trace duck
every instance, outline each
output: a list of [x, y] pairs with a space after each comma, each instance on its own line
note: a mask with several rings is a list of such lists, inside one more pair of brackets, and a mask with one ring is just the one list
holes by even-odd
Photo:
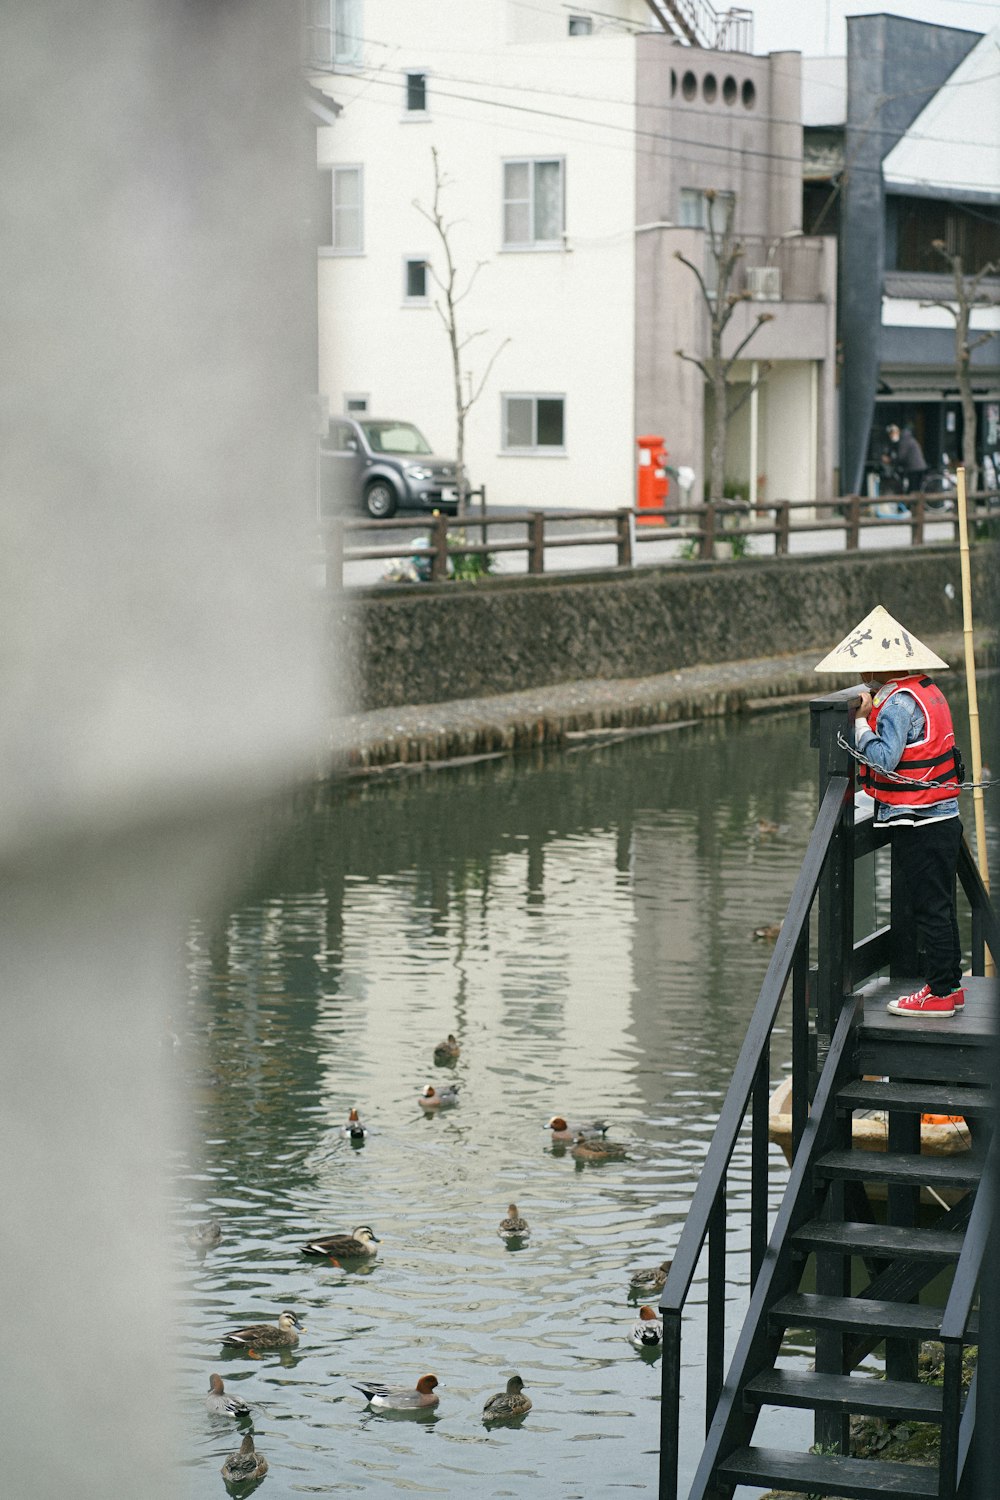
[[651, 1349], [661, 1347], [663, 1339], [663, 1325], [654, 1308], [644, 1304], [639, 1310], [638, 1321], [633, 1325], [629, 1337], [631, 1343], [638, 1349]]
[[344, 1259], [357, 1258], [377, 1255], [377, 1245], [381, 1242], [370, 1226], [362, 1224], [354, 1228], [349, 1235], [344, 1233], [313, 1239], [301, 1248], [301, 1254], [339, 1261]]
[[221, 1242], [222, 1236], [221, 1225], [215, 1221], [211, 1221], [203, 1225], [195, 1227], [186, 1237], [186, 1242], [193, 1250], [207, 1250], [215, 1247]]
[[659, 1266], [635, 1271], [630, 1276], [630, 1290], [638, 1292], [655, 1293], [661, 1291], [663, 1287], [672, 1264], [672, 1260], [664, 1260]]
[[279, 1316], [276, 1325], [266, 1324], [251, 1325], [232, 1331], [224, 1336], [221, 1341], [224, 1346], [245, 1349], [252, 1354], [259, 1350], [269, 1350], [295, 1347], [299, 1342], [299, 1332], [307, 1331], [296, 1312], [285, 1309]]
[[395, 1387], [375, 1382], [354, 1384], [353, 1388], [362, 1393], [373, 1408], [381, 1410], [410, 1411], [437, 1407], [440, 1399], [435, 1390], [439, 1383], [436, 1375], [430, 1373], [419, 1377], [415, 1388]]
[[252, 1434], [247, 1433], [238, 1452], [231, 1453], [226, 1459], [221, 1469], [222, 1476], [228, 1485], [241, 1485], [251, 1480], [260, 1480], [268, 1471], [268, 1462], [263, 1455], [255, 1450]]
[[616, 1143], [607, 1141], [600, 1137], [589, 1137], [581, 1133], [577, 1135], [569, 1153], [579, 1161], [597, 1163], [623, 1159], [625, 1155], [624, 1147]]
[[753, 930], [753, 937], [755, 940], [772, 941], [776, 941], [782, 929], [783, 924], [780, 920], [779, 922], [768, 924], [758, 927]]
[[458, 1103], [458, 1090], [456, 1086], [450, 1085], [440, 1090], [436, 1090], [433, 1085], [427, 1084], [418, 1097], [418, 1104], [426, 1111], [430, 1111], [445, 1107], [450, 1107]]
[[455, 1060], [460, 1055], [461, 1047], [455, 1035], [450, 1032], [446, 1039], [435, 1046], [433, 1055], [435, 1063], [440, 1063]]
[[498, 1232], [502, 1237], [516, 1237], [525, 1238], [529, 1236], [530, 1230], [528, 1223], [519, 1212], [516, 1203], [508, 1204], [507, 1216], [499, 1223]]
[[547, 1123], [554, 1141], [574, 1141], [578, 1136], [593, 1137], [603, 1137], [609, 1128], [607, 1122], [599, 1120], [583, 1123], [568, 1123], [566, 1119], [560, 1115], [554, 1115]]
[[757, 831], [760, 836], [765, 837], [777, 835], [783, 835], [789, 832], [790, 825], [786, 823], [779, 823], [774, 821], [763, 819], [759, 819], [757, 823]]
[[363, 1141], [369, 1132], [361, 1121], [356, 1107], [352, 1107], [349, 1112], [348, 1119], [342, 1131], [343, 1135], [353, 1141]]
[[241, 1417], [251, 1414], [249, 1406], [237, 1397], [226, 1394], [222, 1377], [214, 1372], [210, 1377], [209, 1391], [205, 1401], [208, 1411], [214, 1415]]
[[483, 1422], [493, 1422], [507, 1420], [524, 1416], [532, 1407], [532, 1400], [523, 1393], [524, 1382], [518, 1373], [508, 1379], [505, 1391], [495, 1394], [488, 1399], [483, 1408]]

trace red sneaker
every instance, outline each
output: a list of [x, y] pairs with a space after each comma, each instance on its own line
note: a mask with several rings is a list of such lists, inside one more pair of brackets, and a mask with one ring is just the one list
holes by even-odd
[[960, 989], [943, 996], [934, 995], [926, 983], [918, 990], [888, 1003], [887, 1010], [895, 1014], [909, 1016], [936, 1016], [949, 1017], [964, 1006], [964, 992]]

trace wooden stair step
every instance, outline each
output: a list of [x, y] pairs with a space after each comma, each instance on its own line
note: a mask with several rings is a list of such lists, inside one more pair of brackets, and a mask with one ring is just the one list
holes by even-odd
[[[819, 1295], [810, 1293], [795, 1293], [779, 1299], [770, 1309], [769, 1318], [773, 1328], [803, 1327], [859, 1330], [871, 1335], [922, 1340], [939, 1338], [943, 1308], [860, 1296], [852, 1298]], [[970, 1325], [970, 1334], [979, 1329], [974, 1314], [975, 1328]]]
[[791, 1236], [794, 1243], [810, 1250], [829, 1250], [878, 1259], [956, 1260], [961, 1251], [964, 1237], [961, 1232], [848, 1222], [812, 1221], [804, 1225]]
[[981, 1115], [993, 1113], [996, 1107], [993, 1090], [966, 1085], [908, 1082], [890, 1080], [860, 1080], [840, 1088], [836, 1096], [838, 1108], [861, 1109], [895, 1109], [906, 1112], [929, 1113], [952, 1115]]
[[736, 1450], [719, 1464], [718, 1477], [728, 1483], [767, 1486], [783, 1485], [795, 1490], [855, 1500], [870, 1500], [874, 1497], [890, 1495], [896, 1500], [935, 1500], [939, 1493], [938, 1471], [931, 1467], [854, 1459], [836, 1455], [820, 1455], [765, 1448], [749, 1447]]
[[980, 1159], [970, 1160], [971, 1153], [967, 1151], [947, 1156], [916, 1155], [906, 1153], [843, 1150], [828, 1152], [817, 1160], [814, 1168], [822, 1177], [917, 1186], [959, 1186], [972, 1187], [978, 1184], [981, 1173]]
[[877, 1379], [782, 1369], [771, 1369], [753, 1378], [745, 1386], [744, 1395], [753, 1405], [772, 1405], [837, 1411], [843, 1414], [864, 1414], [902, 1421], [940, 1422], [942, 1409], [942, 1388], [916, 1382]]

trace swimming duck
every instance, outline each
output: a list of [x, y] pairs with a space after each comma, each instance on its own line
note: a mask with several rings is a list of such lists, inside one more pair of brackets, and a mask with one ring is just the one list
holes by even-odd
[[250, 1325], [230, 1332], [220, 1340], [224, 1346], [245, 1349], [252, 1354], [258, 1350], [268, 1350], [295, 1347], [299, 1341], [298, 1331], [306, 1331], [297, 1314], [291, 1310], [283, 1310], [275, 1325], [268, 1324]]
[[349, 1112], [348, 1120], [342, 1131], [343, 1135], [354, 1141], [363, 1141], [368, 1133], [367, 1129], [361, 1121], [356, 1107], [352, 1107]]
[[218, 1245], [222, 1238], [222, 1229], [218, 1222], [212, 1221], [195, 1228], [186, 1236], [186, 1242], [193, 1250], [207, 1250]]
[[630, 1342], [638, 1349], [653, 1349], [661, 1346], [663, 1338], [663, 1325], [654, 1308], [644, 1304], [639, 1310], [639, 1319], [633, 1326], [629, 1336]]
[[757, 831], [760, 836], [765, 837], [776, 835], [783, 835], [789, 832], [790, 825], [786, 823], [779, 823], [774, 821], [763, 819], [759, 819], [757, 823]]
[[764, 925], [753, 930], [753, 937], [755, 940], [776, 941], [781, 931], [783, 923], [779, 921], [775, 923]]
[[237, 1397], [226, 1394], [222, 1377], [214, 1372], [210, 1377], [209, 1393], [206, 1397], [206, 1407], [211, 1414], [216, 1415], [240, 1417], [250, 1414], [250, 1407]]
[[439, 1108], [452, 1106], [458, 1103], [458, 1090], [456, 1086], [450, 1085], [440, 1090], [436, 1089], [428, 1083], [418, 1097], [418, 1102], [425, 1111], [431, 1111]]
[[509, 1378], [505, 1391], [495, 1394], [488, 1399], [483, 1408], [483, 1422], [501, 1421], [524, 1416], [532, 1407], [531, 1399], [523, 1393], [523, 1380], [517, 1373]]
[[300, 1248], [302, 1254], [322, 1258], [339, 1260], [377, 1255], [377, 1246], [380, 1242], [369, 1225], [359, 1225], [349, 1234], [337, 1234], [312, 1240]]
[[510, 1203], [508, 1207], [507, 1216], [499, 1223], [498, 1232], [502, 1237], [514, 1237], [527, 1238], [531, 1232], [527, 1221], [521, 1216], [515, 1203]]
[[461, 1048], [455, 1036], [449, 1033], [446, 1039], [435, 1046], [433, 1056], [436, 1063], [447, 1062], [458, 1058]]
[[267, 1473], [268, 1465], [266, 1458], [255, 1450], [252, 1434], [247, 1433], [243, 1440], [240, 1450], [229, 1455], [222, 1466], [221, 1473], [226, 1483], [230, 1485], [244, 1484], [248, 1481], [262, 1478]]
[[650, 1293], [660, 1292], [665, 1284], [672, 1260], [664, 1260], [659, 1266], [635, 1271], [630, 1276], [630, 1289], [637, 1292]]
[[417, 1382], [415, 1388], [393, 1387], [374, 1382], [357, 1384], [352, 1387], [362, 1393], [373, 1408], [384, 1410], [408, 1411], [436, 1407], [440, 1401], [435, 1391], [439, 1381], [435, 1374], [424, 1374]]
[[600, 1137], [589, 1137], [583, 1134], [578, 1134], [571, 1149], [570, 1154], [580, 1161], [598, 1163], [622, 1159], [625, 1155], [624, 1147], [616, 1143], [609, 1142]]
[[572, 1142], [579, 1136], [589, 1137], [603, 1137], [609, 1128], [606, 1122], [598, 1120], [582, 1123], [568, 1123], [566, 1119], [560, 1115], [554, 1115], [547, 1123], [552, 1133], [552, 1140]]

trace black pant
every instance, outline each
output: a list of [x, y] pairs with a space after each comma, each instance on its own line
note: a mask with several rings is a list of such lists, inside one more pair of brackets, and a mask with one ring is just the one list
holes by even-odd
[[926, 981], [934, 995], [948, 995], [959, 987], [961, 980], [961, 949], [956, 910], [956, 871], [963, 830], [960, 818], [955, 817], [920, 825], [893, 826], [891, 835], [899, 869], [903, 875], [907, 898], [914, 914], [926, 956]]

